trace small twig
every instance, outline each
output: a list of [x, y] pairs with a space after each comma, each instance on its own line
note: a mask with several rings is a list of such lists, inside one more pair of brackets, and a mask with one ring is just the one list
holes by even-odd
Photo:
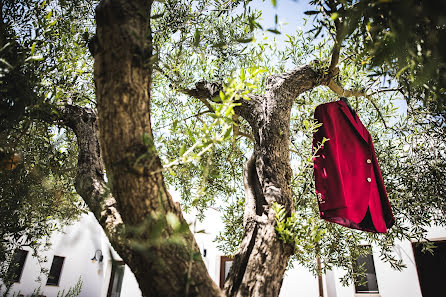
[[380, 89], [370, 94], [370, 96], [372, 96], [379, 93], [386, 92], [397, 92], [395, 91], [401, 92], [403, 88], [399, 87], [400, 88], [394, 88]]
[[[339, 17], [338, 17], [333, 20], [335, 27], [334, 45], [333, 45], [330, 64], [328, 70], [329, 75], [332, 74], [338, 64], [340, 55], [342, 41], [343, 39], [342, 33], [343, 27], [343, 21], [342, 23]], [[322, 4], [323, 9], [325, 13], [330, 18], [332, 14], [337, 12], [336, 7], [336, 5], [330, 1], [329, 0], [328, 6], [329, 4], [330, 10], [329, 12]]]
[[243, 132], [239, 132], [238, 135], [239, 136], [244, 137], [252, 141], [253, 142], [255, 142], [255, 140], [253, 136], [249, 134]]
[[[368, 99], [372, 104], [376, 110], [383, 123], [385, 128], [388, 129], [387, 125], [383, 116], [377, 105], [373, 99], [371, 98], [372, 94], [369, 95], [361, 91], [357, 90], [348, 90], [344, 89], [340, 86], [332, 79], [331, 78], [329, 82], [327, 85], [330, 89], [340, 96], [347, 97], [364, 97]], [[373, 93], [374, 94], [377, 92]]]
[[[179, 122], [182, 122], [195, 117], [198, 119], [200, 119], [199, 117], [204, 114], [209, 113], [213, 113], [213, 111], [207, 110], [203, 111], [202, 111], [198, 113], [184, 118], [179, 120]], [[162, 126], [157, 129], [162, 129], [166, 127], [171, 125], [172, 124], [169, 124]]]
[[177, 81], [168, 75], [161, 67], [155, 66], [154, 65], [154, 69], [158, 71], [168, 79], [171, 83], [171, 87], [175, 86], [176, 90], [177, 90], [182, 93], [198, 99], [211, 111], [214, 112], [215, 110], [212, 106], [207, 99], [208, 98], [212, 96], [212, 95], [209, 90], [199, 90], [198, 88], [194, 89], [190, 89], [184, 88], [180, 86], [180, 82]]

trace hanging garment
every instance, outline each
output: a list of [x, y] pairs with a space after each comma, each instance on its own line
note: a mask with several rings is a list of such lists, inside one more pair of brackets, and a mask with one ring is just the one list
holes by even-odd
[[387, 195], [370, 134], [354, 112], [350, 110], [344, 101], [336, 101], [320, 105], [316, 108], [314, 117], [322, 125], [314, 135], [313, 140], [313, 148], [317, 148], [323, 137], [328, 139], [316, 154], [314, 161], [314, 171], [316, 194], [318, 198], [320, 217], [326, 220], [351, 228], [372, 232], [384, 233], [393, 225], [395, 221]]

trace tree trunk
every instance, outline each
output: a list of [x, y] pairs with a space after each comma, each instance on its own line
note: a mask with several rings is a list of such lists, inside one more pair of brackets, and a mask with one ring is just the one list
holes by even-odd
[[289, 185], [292, 174], [289, 158], [290, 116], [292, 104], [299, 94], [317, 85], [317, 75], [310, 67], [306, 66], [281, 75], [268, 77], [267, 90], [264, 96], [252, 97], [248, 107], [237, 108], [236, 112], [247, 120], [251, 126], [255, 140], [254, 152], [250, 160], [246, 163], [244, 172], [245, 200], [244, 234], [239, 253], [235, 257], [231, 270], [225, 285], [225, 292], [228, 297], [237, 296], [278, 296], [282, 285], [283, 277], [290, 257], [293, 253], [293, 246], [280, 241], [275, 230], [275, 213], [272, 208], [273, 202], [283, 205], [289, 214], [295, 209]]
[[[95, 77], [98, 108], [100, 139], [106, 169], [117, 211], [122, 219], [122, 225], [116, 233], [112, 244], [135, 275], [144, 296], [224, 296], [211, 279], [199, 254], [199, 250], [193, 236], [188, 229], [183, 236], [183, 244], [163, 243], [153, 243], [154, 221], [159, 213], [165, 217], [169, 212], [177, 215], [182, 223], [184, 222], [179, 206], [174, 204], [165, 186], [162, 174], [162, 166], [154, 145], [150, 122], [150, 95], [152, 67], [152, 51], [149, 13], [152, 2], [140, 0], [103, 0], [96, 10], [97, 34], [92, 47], [95, 60]], [[244, 100], [235, 111], [250, 123], [255, 137], [254, 153], [245, 170], [246, 207], [245, 212], [245, 232], [239, 254], [235, 258], [225, 289], [227, 296], [278, 296], [287, 264], [293, 252], [293, 247], [279, 240], [275, 230], [275, 215], [271, 204], [276, 203], [283, 204], [289, 213], [294, 210], [289, 184], [292, 175], [289, 160], [289, 127], [291, 107], [295, 98], [301, 93], [317, 85], [318, 75], [307, 66], [278, 76], [269, 77], [267, 84], [268, 88], [264, 96], [252, 96], [253, 100]], [[167, 228], [159, 235], [166, 241], [174, 234], [171, 228]], [[137, 238], [131, 235], [142, 229]]]
[[[164, 184], [161, 163], [155, 148], [150, 123], [150, 94], [152, 67], [152, 50], [150, 24], [150, 17], [151, 2], [140, 0], [103, 0], [96, 9], [97, 35], [92, 47], [95, 60], [95, 78], [98, 109], [100, 140], [109, 183], [125, 228], [122, 242], [112, 242], [120, 255], [133, 272], [144, 296], [222, 296], [222, 292], [210, 277], [199, 253], [199, 249], [189, 228], [182, 235], [182, 243], [168, 242], [173, 233], [172, 228], [156, 229], [157, 213], [165, 218], [167, 212], [177, 215], [181, 223], [186, 224], [179, 207], [175, 205]], [[157, 231], [160, 238], [152, 238]]]

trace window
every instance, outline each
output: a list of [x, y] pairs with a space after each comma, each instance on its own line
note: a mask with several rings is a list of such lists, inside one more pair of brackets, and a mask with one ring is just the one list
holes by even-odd
[[50, 270], [48, 278], [46, 285], [53, 285], [58, 286], [60, 278], [62, 268], [64, 261], [65, 258], [63, 257], [58, 256], [54, 256], [52, 264]]
[[412, 243], [415, 258], [419, 281], [423, 297], [431, 297], [446, 296], [446, 287], [445, 283], [446, 275], [446, 241], [436, 241], [435, 244], [436, 247], [432, 254], [428, 252], [423, 252], [423, 245], [416, 243]]
[[366, 276], [359, 276], [355, 278], [355, 292], [359, 294], [364, 293], [379, 293], [374, 263], [373, 257], [370, 253], [369, 255], [359, 257], [356, 261], [356, 265], [354, 265], [354, 272], [359, 273], [357, 272], [364, 271]]
[[107, 297], [120, 297], [125, 267], [124, 262], [118, 262], [114, 261], [112, 265], [112, 271], [111, 275], [110, 280]]
[[220, 267], [220, 288], [223, 288], [224, 284], [225, 281], [228, 275], [230, 269], [233, 263], [233, 259], [231, 257], [225, 256], [221, 256]]
[[9, 266], [8, 270], [8, 274], [11, 278], [11, 280], [15, 282], [19, 282], [22, 274], [25, 262], [28, 252], [29, 251], [21, 250], [16, 250], [13, 255], [13, 257]]

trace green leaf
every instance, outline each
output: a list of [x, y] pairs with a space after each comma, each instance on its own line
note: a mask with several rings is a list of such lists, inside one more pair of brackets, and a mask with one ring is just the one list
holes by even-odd
[[199, 45], [201, 32], [197, 29], [196, 30], [194, 36], [194, 40], [193, 45], [197, 47]]
[[172, 126], [173, 131], [175, 131], [177, 127], [178, 123], [178, 120], [174, 120]]
[[179, 154], [181, 156], [183, 156], [186, 151], [186, 144], [183, 144], [180, 149]]
[[304, 14], [307, 15], [313, 15], [318, 14], [321, 12], [319, 11], [305, 11]]
[[45, 59], [40, 55], [34, 55], [36, 56], [31, 56], [24, 60], [27, 62], [30, 61], [41, 61]]
[[46, 16], [45, 18], [48, 20], [51, 18], [53, 12], [51, 9]]
[[34, 53], [36, 46], [36, 42], [33, 42], [30, 53], [31, 55], [31, 57]]
[[157, 14], [151, 16], [151, 19], [156, 19], [160, 18], [164, 16], [164, 12]]
[[229, 128], [225, 131], [224, 138], [224, 139], [228, 139], [231, 134], [232, 129], [230, 128]]
[[253, 39], [255, 38], [251, 37], [249, 38], [242, 38], [236, 39], [237, 42], [242, 43], [249, 43], [255, 40]]
[[275, 34], [281, 34], [281, 32], [279, 30], [275, 29], [267, 29], [267, 31], [268, 31]]
[[0, 62], [4, 64], [9, 68], [11, 69], [14, 67], [12, 65], [8, 63], [5, 59], [1, 58], [0, 57]]
[[196, 141], [195, 138], [190, 130], [187, 130], [188, 135], [193, 143], [194, 142]]

